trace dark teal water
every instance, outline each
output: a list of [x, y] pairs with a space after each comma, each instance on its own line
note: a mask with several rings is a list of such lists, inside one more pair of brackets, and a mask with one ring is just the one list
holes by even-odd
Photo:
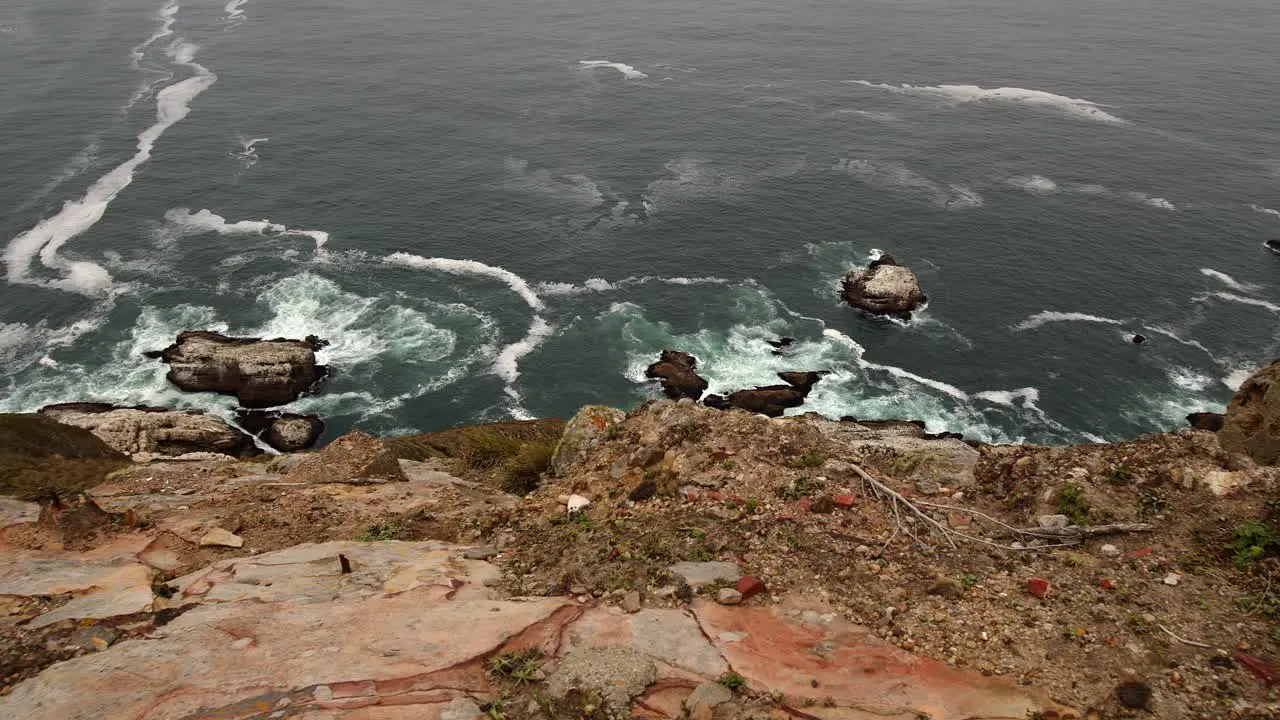
[[[162, 347], [182, 328], [217, 327], [248, 334], [328, 337], [335, 377], [322, 394], [294, 404], [330, 418], [332, 435], [357, 424], [383, 434], [513, 416], [565, 415], [588, 401], [627, 406], [653, 394], [640, 372], [663, 347], [695, 352], [716, 391], [770, 382], [777, 369], [830, 370], [807, 407], [831, 415], [907, 417], [988, 440], [1114, 438], [1177, 427], [1186, 411], [1221, 408], [1245, 373], [1280, 353], [1280, 259], [1261, 246], [1280, 233], [1280, 80], [1274, 72], [1280, 10], [1264, 1], [972, 2], [913, 1], [793, 4], [738, 2], [355, 3], [13, 0], [0, 9], [0, 201], [7, 283], [0, 290], [0, 411], [79, 399], [189, 405], [229, 414], [230, 399], [177, 393], [140, 351]], [[932, 303], [907, 326], [861, 317], [835, 300], [839, 276], [883, 249], [915, 269]], [[764, 341], [782, 334], [800, 339], [790, 356], [773, 357]], [[1125, 342], [1136, 331], [1152, 338], [1140, 347]]]

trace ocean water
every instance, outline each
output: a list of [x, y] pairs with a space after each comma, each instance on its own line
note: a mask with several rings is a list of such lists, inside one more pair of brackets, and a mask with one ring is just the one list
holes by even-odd
[[[1280, 235], [1279, 9], [1267, 0], [1031, 0], [912, 0], [804, 3], [582, 2], [462, 3], [137, 0], [10, 0], [0, 7], [0, 228], [6, 283], [0, 287], [0, 411], [27, 411], [55, 401], [96, 400], [198, 407], [229, 416], [233, 399], [178, 392], [164, 382], [164, 367], [141, 357], [191, 327], [267, 336], [324, 336], [335, 375], [323, 391], [292, 406], [330, 419], [330, 438], [355, 424], [381, 434], [435, 429], [473, 421], [568, 414], [584, 403], [629, 405], [656, 394], [641, 371], [665, 347], [694, 352], [715, 392], [772, 382], [776, 370], [830, 370], [803, 410], [868, 418], [915, 418], [983, 440], [1053, 442], [1113, 439], [1179, 427], [1186, 412], [1221, 408], [1248, 371], [1280, 354], [1280, 259], [1261, 244]], [[908, 324], [862, 317], [836, 299], [840, 276], [885, 251], [915, 269], [931, 302]], [[765, 341], [784, 334], [799, 340], [786, 356], [774, 357]]]

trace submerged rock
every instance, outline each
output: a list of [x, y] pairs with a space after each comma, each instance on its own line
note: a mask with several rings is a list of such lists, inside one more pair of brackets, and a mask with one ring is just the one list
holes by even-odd
[[287, 404], [313, 388], [328, 374], [328, 367], [316, 363], [315, 352], [328, 343], [312, 335], [302, 340], [279, 339], [236, 338], [209, 331], [188, 331], [179, 334], [174, 344], [161, 351], [146, 354], [170, 365], [168, 379], [185, 391], [210, 391], [236, 396], [245, 408], [264, 408]]
[[664, 350], [661, 354], [659, 361], [647, 367], [645, 373], [648, 378], [660, 380], [664, 392], [670, 399], [690, 398], [694, 400], [699, 399], [708, 387], [707, 381], [696, 373], [697, 359], [692, 355], [684, 352], [672, 350]]
[[899, 264], [891, 255], [886, 254], [871, 263], [865, 270], [855, 269], [848, 272], [843, 279], [841, 297], [852, 306], [872, 314], [890, 316], [905, 320], [927, 300], [920, 287], [917, 278], [911, 270]]
[[66, 403], [43, 407], [39, 413], [58, 422], [88, 430], [113, 448], [128, 455], [149, 454], [177, 456], [195, 452], [207, 452], [238, 456], [258, 453], [251, 438], [221, 419], [198, 410], [175, 410], [148, 406], [120, 407], [105, 403]]
[[1273, 238], [1275, 239], [1270, 239], [1264, 242], [1264, 247], [1265, 247], [1275, 253], [1280, 254], [1280, 238]]
[[1219, 443], [1225, 450], [1247, 454], [1260, 464], [1274, 465], [1280, 462], [1280, 359], [1254, 373], [1240, 387], [1228, 406], [1222, 427], [1218, 434]]
[[310, 414], [306, 415], [241, 409], [237, 411], [236, 420], [240, 426], [275, 449], [284, 452], [293, 452], [312, 448], [323, 432], [325, 427], [324, 421], [317, 415]]

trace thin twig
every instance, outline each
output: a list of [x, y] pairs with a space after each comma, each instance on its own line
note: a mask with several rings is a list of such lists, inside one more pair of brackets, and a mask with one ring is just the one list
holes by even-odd
[[1172, 638], [1184, 644], [1200, 648], [1210, 649], [1210, 645], [1194, 641], [1188, 640], [1177, 635], [1164, 626], [1158, 624], [1157, 627], [1158, 627]]

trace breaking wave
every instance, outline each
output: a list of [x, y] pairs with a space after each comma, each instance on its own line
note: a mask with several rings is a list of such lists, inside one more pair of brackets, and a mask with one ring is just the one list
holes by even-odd
[[1201, 268], [1200, 271], [1205, 276], [1215, 279], [1225, 285], [1230, 289], [1245, 293], [1256, 293], [1261, 289], [1259, 285], [1248, 283], [1238, 281], [1229, 275], [1219, 271], [1208, 268]]
[[1076, 118], [1115, 124], [1128, 124], [1127, 120], [1107, 113], [1095, 102], [1032, 89], [1010, 87], [984, 88], [973, 85], [914, 86], [907, 84], [896, 85], [858, 80], [854, 84], [912, 96], [933, 97], [956, 103], [987, 102], [1048, 108]]
[[633, 80], [644, 79], [648, 77], [645, 73], [636, 70], [633, 66], [618, 62], [614, 62], [606, 60], [582, 60], [578, 63], [587, 68], [611, 68], [617, 70], [628, 80]]
[[303, 236], [311, 238], [315, 243], [315, 247], [319, 252], [329, 240], [329, 233], [319, 230], [306, 230], [290, 229], [283, 225], [265, 220], [246, 220], [229, 222], [223, 217], [204, 208], [192, 214], [188, 208], [176, 208], [165, 212], [165, 219], [169, 226], [180, 235], [196, 235], [211, 232], [223, 235], [252, 234], [267, 236]]

